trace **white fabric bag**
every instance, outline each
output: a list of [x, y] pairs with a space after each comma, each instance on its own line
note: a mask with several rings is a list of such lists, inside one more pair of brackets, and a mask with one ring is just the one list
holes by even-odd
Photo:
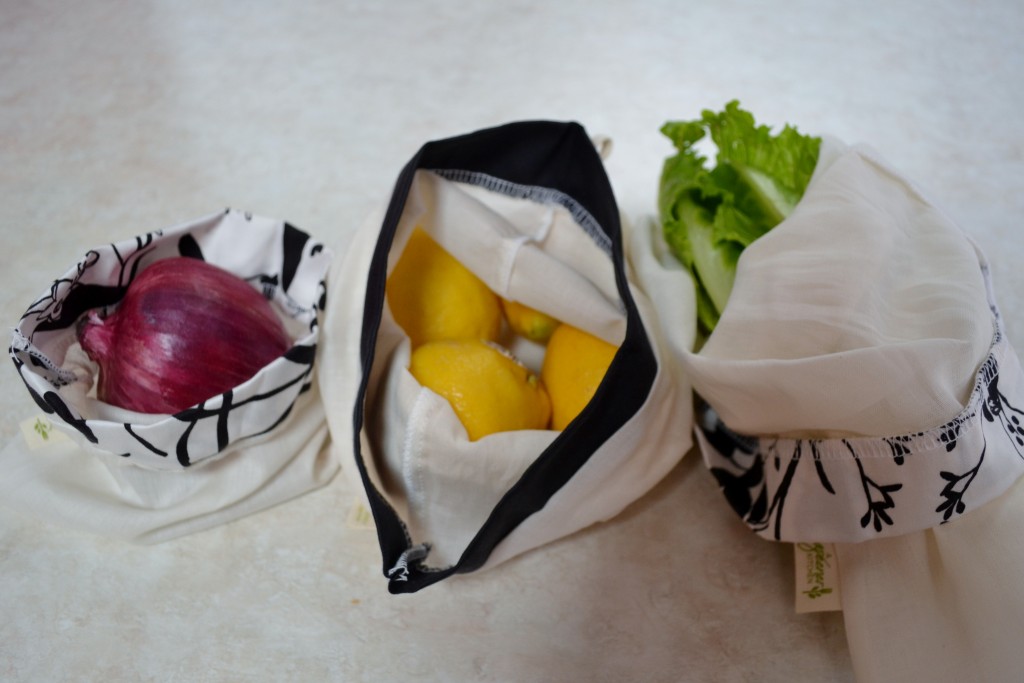
[[[320, 380], [333, 440], [353, 444], [362, 489], [375, 520], [383, 556], [383, 570], [392, 592], [413, 592], [453, 574], [489, 568], [516, 555], [613, 516], [658, 482], [692, 446], [691, 391], [669, 359], [675, 348], [692, 344], [696, 322], [675, 328], [672, 340], [665, 336], [650, 300], [636, 285], [625, 261], [618, 212], [598, 154], [583, 129], [574, 124], [523, 122], [427, 144], [402, 171], [387, 211], [371, 217], [338, 267], [326, 319]], [[392, 318], [384, 295], [387, 276], [415, 227], [421, 227], [498, 294], [527, 304], [621, 347], [591, 404], [562, 432], [542, 430], [496, 433], [471, 442], [446, 400], [419, 385], [408, 371], [409, 340]], [[511, 349], [536, 370], [538, 351], [527, 343]]]
[[793, 214], [745, 250], [738, 264], [735, 286], [720, 321], [699, 352], [682, 354], [684, 368], [699, 398], [696, 435], [705, 460], [734, 510], [757, 534], [774, 541], [837, 543], [842, 601], [857, 678], [861, 681], [1006, 681], [1020, 679], [1018, 635], [1024, 628], [1024, 593], [1017, 585], [1024, 558], [1018, 538], [1024, 531], [1024, 377], [1016, 355], [1003, 334], [985, 260], [968, 238], [915, 186], [868, 149], [826, 140], [813, 180]]
[[[285, 222], [230, 210], [91, 250], [29, 307], [13, 333], [11, 356], [42, 416], [37, 423], [46, 439], [18, 436], [0, 452], [0, 499], [7, 506], [62, 525], [141, 543], [157, 542], [217, 525], [277, 504], [328, 483], [339, 467], [326, 448], [328, 433], [315, 381], [314, 368], [327, 271], [333, 255], [319, 242]], [[204, 259], [246, 279], [262, 291], [281, 316], [295, 342], [290, 349], [243, 384], [174, 415], [141, 414], [117, 408], [96, 399], [93, 384], [96, 370], [75, 341], [75, 323], [87, 310], [115, 305], [135, 275], [157, 260], [180, 255]], [[57, 438], [46, 430], [52, 424], [69, 438]]]

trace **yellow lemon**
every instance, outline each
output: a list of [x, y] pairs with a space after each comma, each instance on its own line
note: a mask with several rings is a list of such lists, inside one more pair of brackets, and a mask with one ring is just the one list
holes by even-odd
[[617, 350], [616, 346], [568, 324], [561, 324], [554, 331], [548, 343], [541, 371], [541, 376], [550, 398], [552, 406], [552, 429], [563, 430], [590, 401], [603, 378]]
[[386, 291], [388, 303], [395, 320], [409, 336], [414, 347], [429, 341], [464, 338], [496, 339], [501, 331], [502, 315], [499, 297], [482, 281], [420, 228], [416, 228], [388, 279]]
[[558, 320], [540, 311], [536, 310], [521, 303], [502, 298], [501, 303], [506, 319], [514, 332], [532, 341], [543, 344], [547, 343], [555, 329], [559, 324]]
[[432, 341], [417, 347], [411, 355], [409, 370], [420, 383], [448, 400], [472, 441], [496, 432], [524, 429], [547, 429], [551, 413], [551, 404], [540, 378], [497, 344], [476, 339]]

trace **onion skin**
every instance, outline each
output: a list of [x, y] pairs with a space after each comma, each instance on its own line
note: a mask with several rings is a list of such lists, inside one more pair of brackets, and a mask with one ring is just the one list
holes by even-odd
[[252, 378], [262, 367], [284, 354], [293, 344], [282, 323], [266, 299], [246, 281], [218, 267], [194, 258], [178, 257], [160, 260], [139, 273], [114, 311], [102, 318], [97, 310], [90, 311], [78, 322], [77, 335], [84, 352], [100, 366], [96, 397], [109, 404], [141, 413], [176, 413], [222, 393]]

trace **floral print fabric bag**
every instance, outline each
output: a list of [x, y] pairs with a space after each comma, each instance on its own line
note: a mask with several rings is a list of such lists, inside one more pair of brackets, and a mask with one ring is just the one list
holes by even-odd
[[858, 680], [1012, 680], [1019, 660], [1017, 637], [1024, 625], [1024, 593], [1017, 586], [1024, 563], [1024, 483], [1024, 372], [1003, 330], [986, 261], [974, 244], [918, 187], [867, 148], [826, 140], [811, 183], [794, 213], [741, 254], [734, 289], [719, 323], [698, 352], [682, 354], [684, 370], [699, 397], [695, 433], [706, 463], [735, 512], [756, 533], [769, 540], [802, 543], [835, 543], [844, 613]]

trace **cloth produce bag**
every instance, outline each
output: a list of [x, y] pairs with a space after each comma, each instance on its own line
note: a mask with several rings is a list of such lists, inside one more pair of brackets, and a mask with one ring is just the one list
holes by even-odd
[[[456, 574], [491, 568], [510, 558], [616, 514], [656, 484], [692, 446], [692, 393], [671, 358], [692, 344], [695, 331], [693, 288], [678, 294], [683, 303], [671, 335], [667, 335], [648, 296], [638, 286], [626, 256], [625, 239], [613, 193], [593, 141], [578, 124], [536, 121], [515, 123], [425, 144], [400, 172], [388, 205], [368, 220], [332, 276], [319, 377], [331, 432], [339, 448], [351, 443], [358, 489], [363, 490], [377, 530], [389, 591], [411, 593]], [[422, 229], [501, 296], [524, 303], [620, 347], [594, 397], [580, 415], [563, 431], [545, 429], [498, 432], [472, 442], [447, 401], [420, 385], [408, 370], [410, 340], [393, 318], [386, 299], [386, 280], [415, 228]], [[536, 370], [539, 349], [526, 344], [511, 347], [515, 354]]]
[[868, 148], [827, 140], [804, 198], [789, 217], [741, 253], [733, 291], [717, 326], [697, 352], [681, 354], [683, 367], [699, 398], [695, 433], [705, 461], [733, 509], [754, 532], [771, 541], [835, 544], [843, 612], [858, 681], [1008, 681], [1021, 679], [1020, 633], [1024, 633], [1024, 592], [1018, 584], [1024, 568], [1024, 484], [1024, 379], [1019, 361], [1003, 331], [986, 260], [969, 238], [915, 185]]
[[[327, 451], [328, 431], [315, 380], [314, 365], [331, 252], [307, 234], [285, 222], [230, 210], [90, 250], [29, 307], [12, 334], [11, 357], [41, 415], [1, 451], [0, 501], [9, 507], [57, 524], [140, 543], [164, 541], [255, 513], [326, 484], [338, 470], [338, 461]], [[115, 307], [133, 278], [156, 260], [179, 256], [199, 258], [226, 269], [260, 289], [280, 315], [294, 341], [291, 348], [243, 384], [174, 415], [134, 413], [97, 400], [93, 386], [97, 369], [77, 344], [74, 325], [90, 309]]]

